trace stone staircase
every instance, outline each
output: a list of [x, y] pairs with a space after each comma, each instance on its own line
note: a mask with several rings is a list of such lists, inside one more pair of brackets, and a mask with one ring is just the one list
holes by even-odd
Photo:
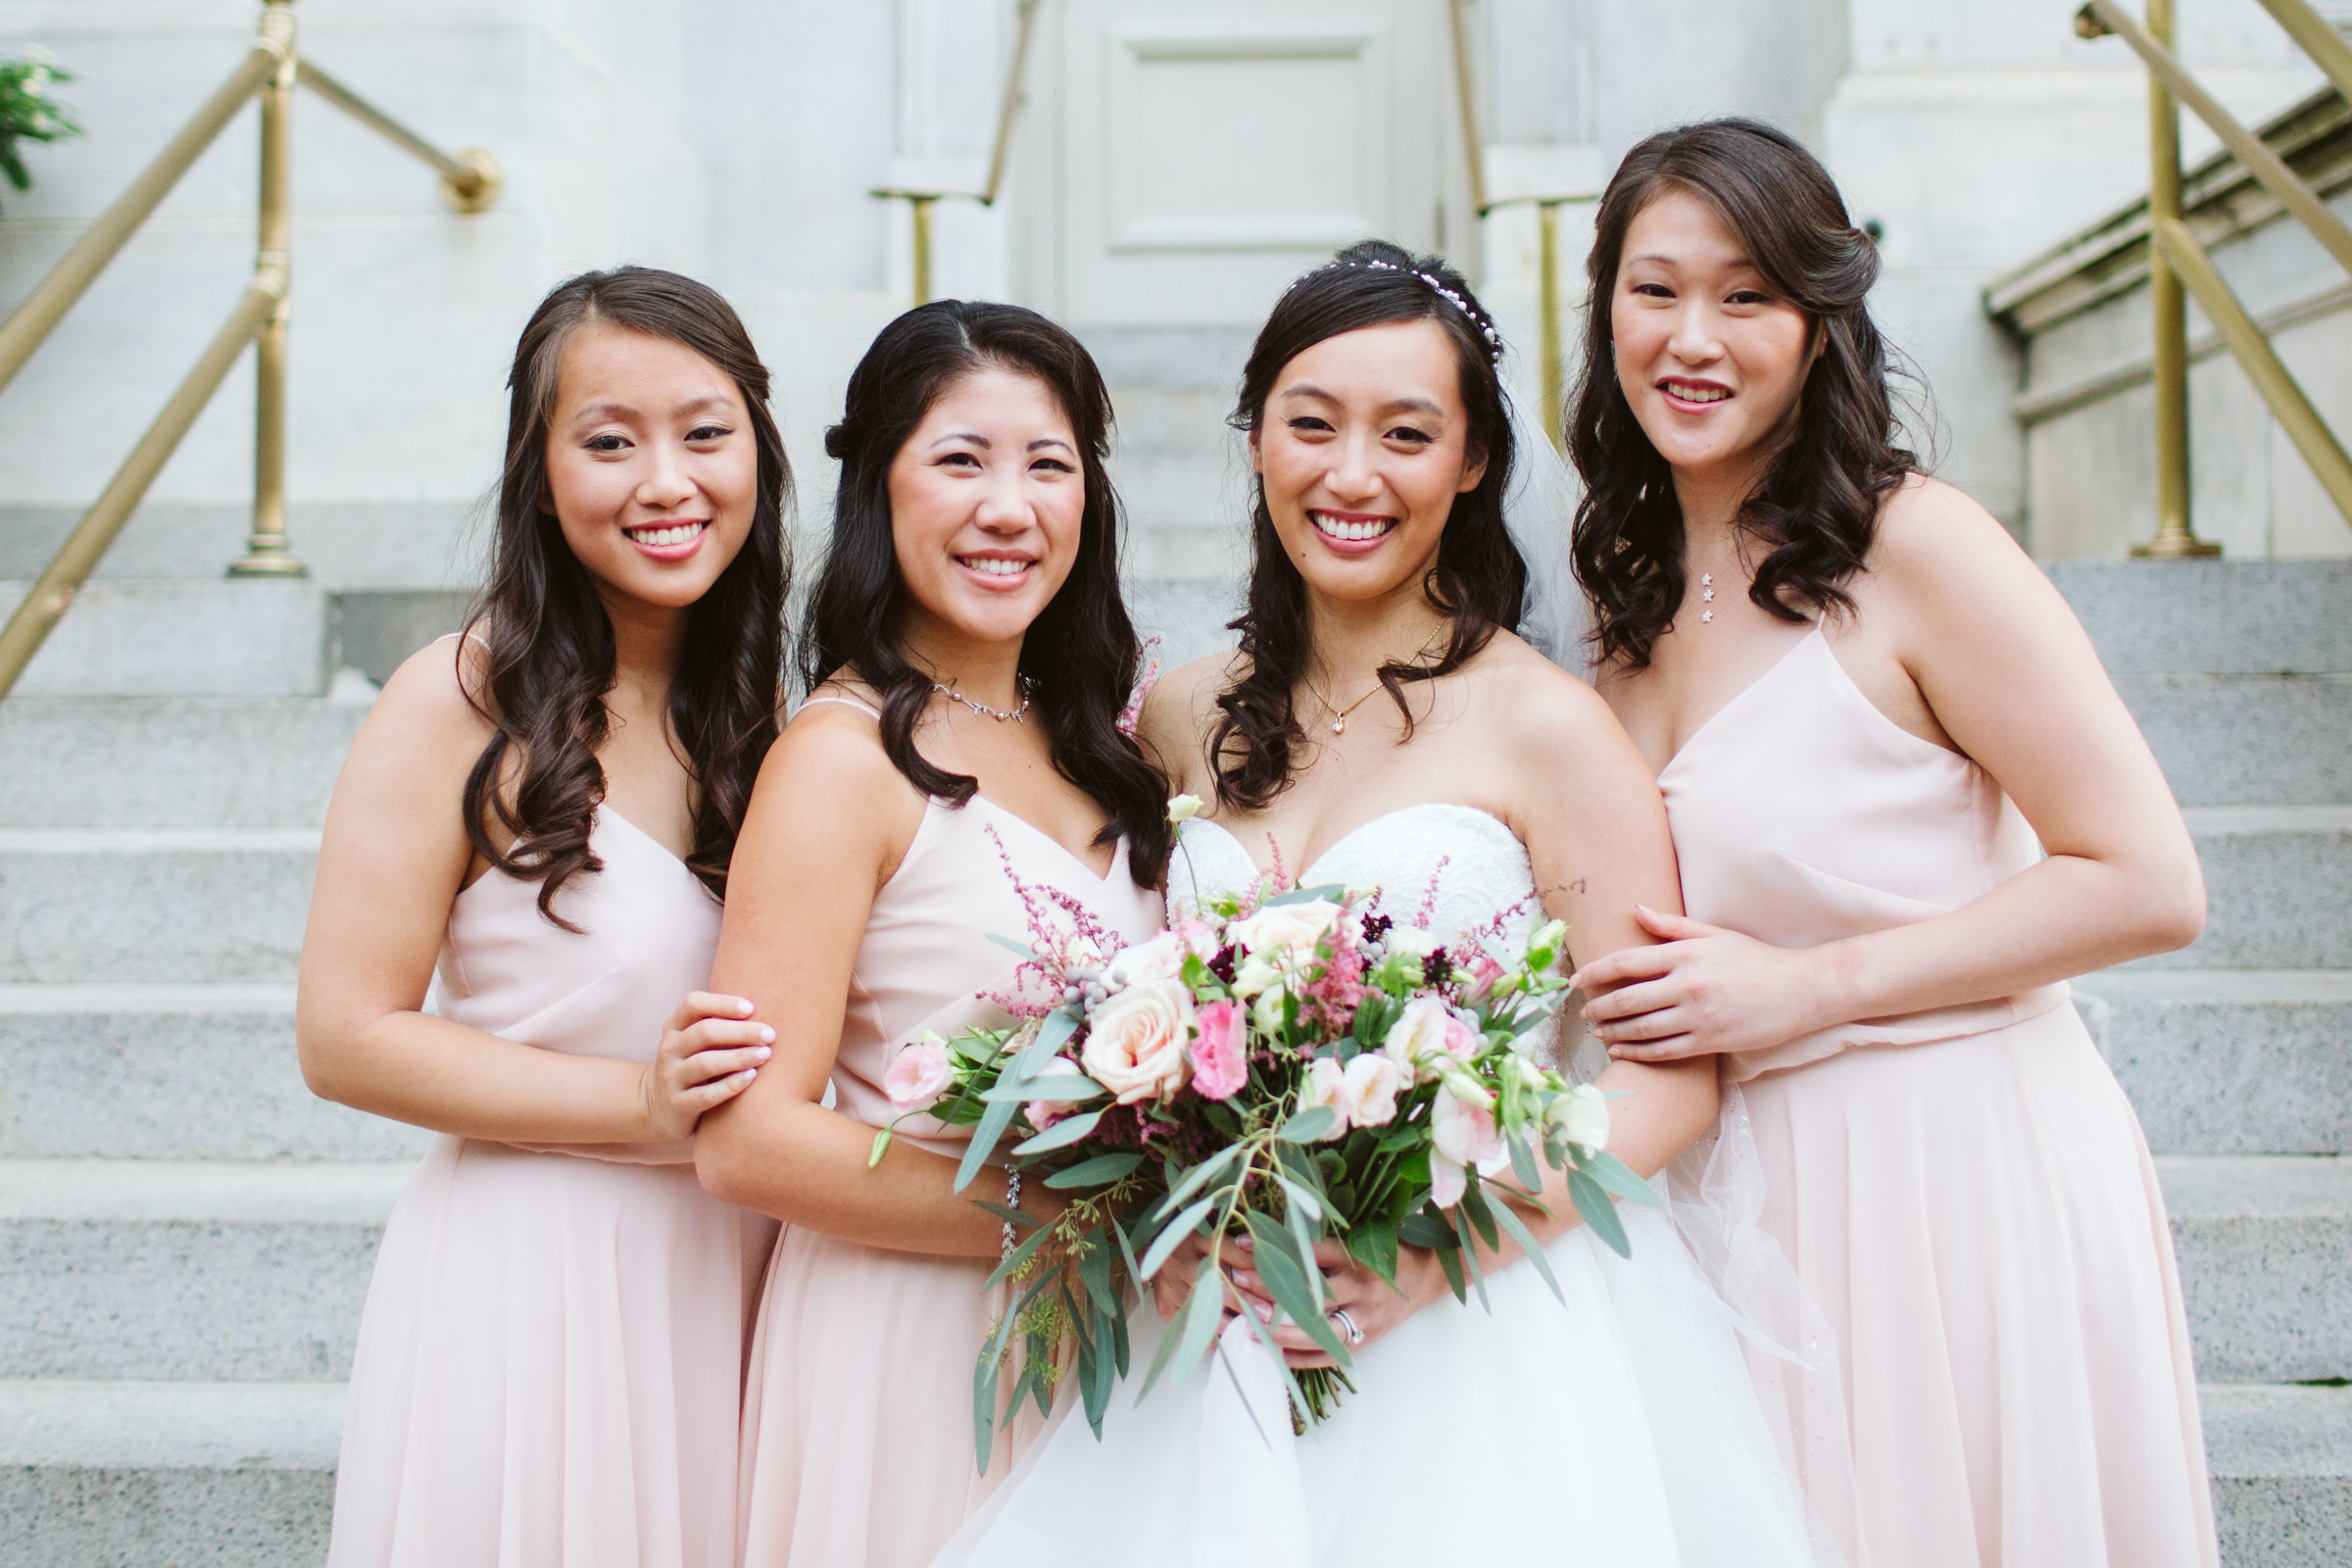
[[[336, 640], [338, 626], [397, 640], [404, 613], [304, 584], [95, 582], [0, 717], [0, 1562], [12, 1568], [315, 1566], [322, 1557], [345, 1378], [376, 1235], [424, 1135], [314, 1100], [299, 1081], [292, 1045], [293, 982], [318, 825], [337, 766], [365, 711], [366, 685], [326, 673], [345, 658], [386, 659]], [[2193, 949], [2086, 979], [2078, 987], [2157, 1150], [2187, 1291], [2230, 1568], [2301, 1568], [2352, 1558], [2352, 561], [2268, 564], [2060, 564], [2052, 573], [2084, 617], [2188, 810], [2213, 892], [2209, 932]], [[1139, 616], [1165, 637], [1170, 662], [1217, 645], [1231, 592], [1228, 525], [1243, 490], [1239, 459], [1206, 458], [1184, 438], [1221, 411], [1238, 348], [1136, 338], [1103, 348], [1121, 400]]]

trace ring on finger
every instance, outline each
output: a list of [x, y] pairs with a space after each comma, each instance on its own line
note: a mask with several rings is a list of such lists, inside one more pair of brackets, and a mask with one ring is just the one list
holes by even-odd
[[1351, 1347], [1361, 1345], [1368, 1336], [1345, 1307], [1333, 1309], [1327, 1316], [1339, 1328], [1344, 1339]]

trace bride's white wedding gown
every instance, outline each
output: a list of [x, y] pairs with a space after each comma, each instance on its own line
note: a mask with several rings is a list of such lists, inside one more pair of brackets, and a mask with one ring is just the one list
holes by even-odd
[[[1357, 1353], [1353, 1393], [1328, 1421], [1295, 1440], [1295, 1457], [1258, 1452], [1237, 1465], [1212, 1427], [1208, 1466], [1201, 1465], [1203, 1404], [1218, 1356], [1187, 1386], [1161, 1385], [1138, 1403], [1134, 1393], [1164, 1330], [1148, 1304], [1132, 1321], [1134, 1378], [1114, 1396], [1099, 1442], [1081, 1415], [1067, 1408], [938, 1561], [966, 1568], [1181, 1568], [1283, 1559], [1233, 1541], [1232, 1518], [1282, 1514], [1311, 1542], [1311, 1561], [1340, 1568], [1574, 1565], [1612, 1568], [1794, 1568], [1815, 1563], [1806, 1523], [1763, 1419], [1729, 1315], [1658, 1208], [1621, 1204], [1635, 1255], [1624, 1261], [1578, 1225], [1545, 1249], [1565, 1303], [1525, 1260], [1488, 1276], [1488, 1308], [1442, 1298]], [[1302, 885], [1381, 886], [1384, 912], [1446, 938], [1500, 925], [1499, 950], [1521, 942], [1540, 915], [1526, 850], [1497, 818], [1466, 807], [1427, 803], [1386, 814], [1345, 836], [1298, 878]], [[1196, 897], [1242, 889], [1262, 874], [1241, 843], [1216, 823], [1188, 822], [1170, 872], [1172, 913]]]

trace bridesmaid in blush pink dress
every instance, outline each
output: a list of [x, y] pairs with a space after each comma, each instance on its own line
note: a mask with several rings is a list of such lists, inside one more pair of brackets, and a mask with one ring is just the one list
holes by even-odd
[[673, 273], [631, 268], [570, 278], [541, 303], [518, 343], [491, 584], [470, 629], [416, 653], [388, 681], [355, 743], [329, 808], [300, 972], [296, 1032], [306, 1077], [318, 1094], [440, 1133], [396, 1205], [383, 1235], [355, 1350], [328, 1559], [333, 1568], [725, 1568], [734, 1560], [734, 1478], [748, 1312], [776, 1226], [706, 1195], [692, 1169], [696, 1119], [750, 1085], [771, 1049], [746, 999], [706, 995], [729, 857], [780, 698], [786, 461], [765, 402], [768, 378], [732, 310], [710, 289]]
[[1727, 1114], [1749, 1118], [1768, 1189], [1762, 1217], [1837, 1340], [1841, 1399], [1786, 1375], [1766, 1380], [1793, 1453], [1853, 1453], [1807, 1476], [1817, 1512], [1843, 1528], [1849, 1557], [1886, 1568], [2214, 1568], [2217, 1552], [2188, 1335], [2161, 1194], [2134, 1113], [2069, 1004], [2066, 977], [2193, 940], [2204, 910], [2194, 853], [2160, 773], [2064, 602], [1993, 519], [1895, 448], [1885, 353], [1864, 304], [1877, 259], [1817, 162], [1777, 130], [1718, 121], [1661, 134], [1631, 152], [1603, 197], [1590, 268], [1595, 303], [1570, 446], [1588, 487], [1576, 529], [1577, 569], [1593, 602], [1599, 687], [1659, 773], [1680, 863], [1687, 916], [1641, 912], [1659, 944], [1587, 964], [1578, 983], [1622, 986], [1583, 1009], [1616, 1056], [1649, 1061], [1716, 1054], [1725, 1073]]
[[874, 1130], [906, 1110], [884, 1088], [896, 1059], [922, 1035], [1001, 1022], [1018, 959], [995, 939], [1028, 942], [1043, 924], [1091, 932], [1107, 954], [1156, 931], [1169, 832], [1164, 782], [1121, 727], [1140, 658], [1117, 585], [1118, 513], [1104, 470], [1109, 404], [1098, 371], [1076, 340], [1032, 311], [944, 300], [908, 312], [882, 332], [855, 372], [827, 449], [843, 461], [831, 544], [804, 635], [803, 669], [813, 692], [768, 756], [744, 828], [712, 982], [751, 997], [779, 1053], [754, 1088], [704, 1125], [697, 1161], [711, 1192], [785, 1222], [764, 1287], [746, 1395], [739, 1505], [742, 1562], [750, 1568], [912, 1568], [927, 1563], [1004, 1475], [1041, 1425], [1035, 1409], [995, 1437], [986, 1472], [975, 1462], [974, 1365], [1010, 1291], [983, 1292], [1013, 1228], [977, 1203], [1008, 1201], [1047, 1219], [1061, 1201], [1050, 1188], [1014, 1193], [1001, 1167], [955, 1188], [968, 1131], [910, 1114], [877, 1162]]

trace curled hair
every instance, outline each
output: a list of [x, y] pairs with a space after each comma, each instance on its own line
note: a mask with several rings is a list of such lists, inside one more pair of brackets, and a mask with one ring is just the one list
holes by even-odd
[[[723, 897], [730, 858], [759, 767], [777, 731], [788, 568], [784, 522], [793, 475], [768, 403], [769, 375], [735, 313], [714, 290], [677, 273], [638, 267], [575, 275], [549, 292], [522, 330], [509, 379], [510, 416], [489, 580], [470, 616], [466, 635], [484, 645], [481, 680], [464, 682], [469, 700], [495, 729], [465, 784], [463, 812], [475, 851], [505, 873], [541, 882], [537, 906], [553, 922], [576, 930], [553, 910], [554, 896], [573, 875], [603, 869], [589, 838], [607, 784], [597, 754], [611, 732], [605, 697], [616, 675], [612, 624], [591, 573], [571, 552], [549, 503], [547, 453], [564, 351], [581, 327], [598, 322], [680, 344], [703, 357], [737, 383], [758, 455], [757, 499], [748, 537], [734, 560], [690, 611], [667, 695], [667, 725], [694, 788], [694, 842], [685, 863], [716, 895]], [[489, 830], [494, 819], [513, 839], [502, 851]]]
[[[1423, 590], [1432, 606], [1452, 616], [1451, 635], [1437, 665], [1384, 663], [1377, 679], [1412, 728], [1402, 685], [1449, 674], [1485, 648], [1497, 628], [1515, 629], [1521, 617], [1527, 582], [1526, 564], [1508, 534], [1503, 508], [1516, 457], [1508, 399], [1498, 373], [1499, 343], [1491, 319], [1459, 273], [1438, 257], [1417, 257], [1385, 241], [1366, 240], [1339, 252], [1332, 263], [1300, 276], [1282, 297], [1253, 343], [1230, 424], [1253, 435], [1261, 430], [1268, 399], [1283, 368], [1306, 349], [1343, 333], [1397, 322], [1428, 320], [1440, 326], [1453, 347], [1467, 418], [1466, 456], [1486, 465], [1479, 484], [1455, 497]], [[1207, 745], [1220, 805], [1237, 811], [1262, 809], [1291, 783], [1295, 750], [1304, 742], [1294, 700], [1312, 654], [1305, 581], [1275, 530], [1260, 475], [1252, 489], [1252, 564], [1244, 612], [1229, 625], [1240, 634], [1240, 674], [1215, 700], [1221, 711]]]
[[843, 419], [826, 433], [826, 452], [842, 463], [828, 555], [811, 596], [798, 652], [802, 674], [810, 690], [841, 670], [853, 671], [881, 698], [881, 741], [893, 764], [923, 794], [961, 807], [978, 790], [975, 778], [950, 772], [925, 760], [914, 744], [914, 728], [932, 698], [934, 675], [907, 660], [898, 641], [905, 589], [898, 564], [888, 481], [894, 461], [940, 398], [961, 377], [991, 368], [1033, 377], [1051, 389], [1070, 422], [1080, 452], [1084, 496], [1080, 539], [1070, 574], [1024, 634], [1016, 674], [1034, 700], [1032, 718], [1045, 728], [1055, 771], [1097, 803], [1106, 817], [1097, 845], [1127, 839], [1131, 876], [1142, 886], [1157, 885], [1170, 847], [1165, 779], [1119, 724], [1138, 675], [1142, 649], [1120, 593], [1121, 508], [1105, 467], [1112, 413], [1098, 366], [1072, 334], [1031, 310], [1002, 304], [940, 299], [905, 313], [882, 330], [849, 378]]
[[1721, 118], [1655, 134], [1629, 152], [1602, 196], [1588, 263], [1590, 291], [1581, 370], [1566, 432], [1568, 452], [1587, 488], [1573, 526], [1576, 574], [1593, 602], [1597, 662], [1642, 669], [1685, 597], [1683, 520], [1670, 466], [1643, 433], [1620, 385], [1613, 339], [1613, 305], [1626, 235], [1638, 215], [1664, 194], [1684, 190], [1709, 205], [1738, 237], [1746, 258], [1776, 293], [1804, 314], [1821, 354], [1805, 375], [1791, 433], [1735, 517], [1735, 527], [1767, 547], [1750, 587], [1751, 602], [1781, 619], [1800, 622], [1852, 603], [1842, 585], [1866, 562], [1882, 499], [1918, 466], [1913, 454], [1895, 444], [1898, 418], [1889, 386], [1889, 351], [1866, 307], [1880, 265], [1874, 242], [1851, 222], [1834, 180], [1813, 156], [1783, 132], [1752, 121]]

